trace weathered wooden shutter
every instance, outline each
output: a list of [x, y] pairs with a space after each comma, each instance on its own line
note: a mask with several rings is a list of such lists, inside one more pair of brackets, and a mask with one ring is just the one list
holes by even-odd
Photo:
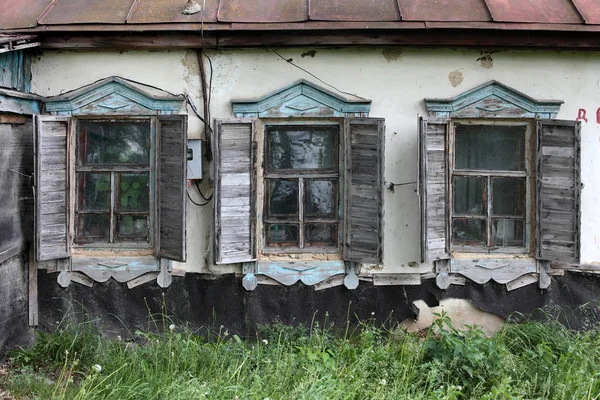
[[175, 116], [160, 116], [158, 124], [158, 140], [157, 153], [158, 189], [157, 208], [158, 212], [157, 257], [165, 258], [182, 262], [186, 261], [186, 208], [187, 200], [186, 196], [187, 184], [187, 115], [177, 115]]
[[384, 164], [385, 120], [378, 118], [347, 118], [345, 122], [344, 136], [345, 150], [345, 181], [344, 222], [345, 228], [343, 255], [345, 261], [379, 264], [383, 263], [383, 207], [384, 185]]
[[36, 166], [35, 171], [35, 231], [36, 257], [38, 261], [57, 259], [70, 257], [71, 251], [69, 232], [69, 183], [68, 157], [70, 121], [69, 117], [36, 116], [35, 121], [36, 140], [35, 153]]
[[580, 257], [580, 122], [557, 120], [545, 120], [537, 122], [537, 252], [539, 259], [564, 262], [577, 263]]
[[256, 248], [255, 239], [255, 169], [254, 160], [255, 155], [254, 142], [256, 121], [240, 119], [234, 120], [216, 120], [215, 125], [216, 137], [214, 143], [215, 177], [214, 203], [215, 207], [214, 223], [215, 233], [215, 260], [217, 264], [225, 264], [251, 261], [255, 259]]
[[423, 262], [440, 260], [450, 258], [449, 248], [448, 181], [448, 150], [449, 120], [441, 118], [429, 119], [420, 118], [419, 129], [419, 189], [421, 209], [421, 249]]

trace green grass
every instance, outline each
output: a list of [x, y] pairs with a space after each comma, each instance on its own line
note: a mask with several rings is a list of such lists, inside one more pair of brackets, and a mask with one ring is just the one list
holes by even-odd
[[217, 399], [534, 399], [600, 399], [600, 330], [574, 332], [555, 322], [528, 322], [508, 325], [493, 338], [487, 338], [475, 326], [463, 333], [454, 328], [446, 316], [442, 316], [436, 327], [424, 335], [409, 334], [364, 323], [357, 330], [336, 332], [316, 325], [310, 328], [285, 326], [277, 324], [261, 328], [256, 338], [245, 341], [221, 328], [207, 339], [177, 326], [159, 335], [136, 332], [136, 343], [103, 339], [87, 325], [75, 326], [49, 334], [40, 333], [32, 347], [10, 352], [8, 372], [0, 376], [0, 387], [19, 399]]

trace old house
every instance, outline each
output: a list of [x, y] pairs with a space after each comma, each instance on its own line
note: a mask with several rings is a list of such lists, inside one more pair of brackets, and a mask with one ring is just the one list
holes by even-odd
[[93, 319], [109, 333], [145, 324], [149, 313], [166, 310], [174, 319], [198, 326], [222, 324], [242, 332], [275, 319], [294, 324], [328, 314], [331, 321], [343, 323], [348, 315], [397, 322], [414, 315], [417, 299], [433, 307], [445, 299], [465, 299], [480, 309], [504, 317], [515, 311], [526, 313], [545, 306], [573, 307], [596, 300], [600, 267], [600, 214], [596, 155], [600, 149], [600, 8], [592, 1], [419, 0], [339, 1], [133, 0], [121, 1], [1, 0], [0, 5], [0, 178], [2, 206], [0, 213], [0, 347], [29, 336], [28, 326], [54, 327], [65, 315]]

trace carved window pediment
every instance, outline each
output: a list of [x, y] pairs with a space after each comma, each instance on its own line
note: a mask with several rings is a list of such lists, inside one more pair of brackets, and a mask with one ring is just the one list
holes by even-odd
[[532, 118], [545, 119], [554, 118], [558, 112], [563, 101], [559, 100], [537, 100], [508, 86], [496, 81], [490, 81], [455, 97], [446, 99], [425, 99], [427, 110], [430, 116], [435, 117], [466, 118]]
[[185, 99], [183, 95], [174, 95], [159, 89], [123, 78], [112, 76], [72, 91], [45, 99], [46, 111], [54, 115], [66, 115], [70, 116], [87, 115], [135, 115], [178, 114], [184, 105]]
[[239, 118], [274, 118], [297, 117], [365, 117], [369, 115], [371, 101], [357, 98], [346, 98], [336, 94], [305, 80], [300, 80], [295, 83], [259, 98], [250, 99], [232, 100], [233, 113]]

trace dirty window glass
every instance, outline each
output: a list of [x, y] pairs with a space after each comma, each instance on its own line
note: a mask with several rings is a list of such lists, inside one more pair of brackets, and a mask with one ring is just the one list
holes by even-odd
[[76, 207], [75, 244], [106, 244], [124, 242], [135, 242], [149, 245], [151, 220], [150, 193], [150, 185], [152, 177], [151, 164], [152, 153], [150, 120], [78, 120], [77, 124], [76, 179]]
[[272, 125], [265, 128], [264, 166], [265, 170], [264, 193], [265, 193], [263, 219], [266, 247], [286, 252], [292, 252], [304, 249], [319, 248], [337, 249], [339, 241], [339, 155], [339, 141], [340, 129], [339, 125]]
[[456, 125], [455, 142], [456, 151], [455, 160], [455, 169], [483, 170], [518, 171], [524, 171], [525, 161], [525, 126], [463, 125]]
[[507, 251], [513, 248], [525, 253], [526, 237], [527, 160], [526, 147], [527, 126], [523, 125], [492, 125], [456, 124], [454, 132], [454, 161], [451, 185], [453, 203], [452, 232], [452, 243], [456, 248], [490, 251]]
[[149, 161], [150, 131], [148, 121], [91, 121], [81, 120], [79, 124], [78, 145], [78, 164], [83, 165], [114, 165], [118, 164], [147, 165]]
[[314, 126], [310, 127], [292, 126], [275, 126], [267, 128], [268, 168], [269, 172], [299, 170], [332, 170], [337, 167], [337, 146], [338, 130], [337, 126]]

